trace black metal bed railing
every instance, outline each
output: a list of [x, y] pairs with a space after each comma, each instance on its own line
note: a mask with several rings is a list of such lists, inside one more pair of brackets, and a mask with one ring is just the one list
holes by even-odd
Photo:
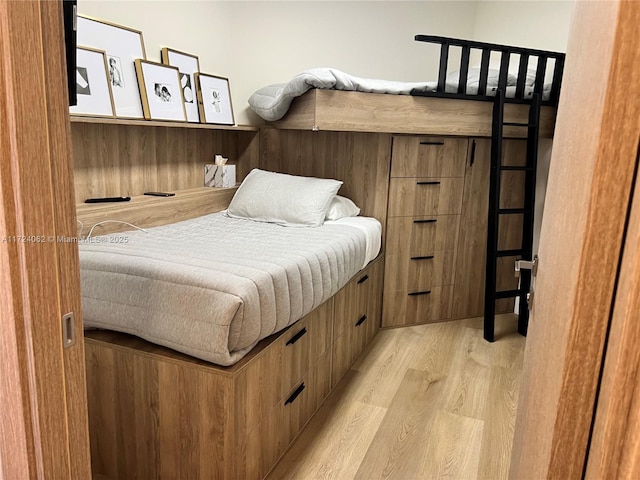
[[[458, 39], [446, 37], [426, 35], [416, 35], [414, 40], [440, 45], [440, 52], [439, 71], [436, 92], [429, 92], [414, 90], [411, 95], [449, 97], [480, 100], [493, 100], [492, 96], [487, 96], [487, 87], [490, 62], [492, 53], [500, 54], [500, 63], [497, 90], [506, 91], [511, 55], [520, 55], [515, 87], [515, 96], [504, 101], [518, 103], [531, 103], [531, 98], [525, 98], [527, 74], [529, 70], [529, 63], [532, 58], [537, 58], [533, 93], [543, 94], [545, 76], [551, 60], [555, 61], [554, 69], [550, 91], [548, 99], [542, 101], [541, 104], [557, 106], [559, 98], [565, 59], [564, 53]], [[450, 51], [450, 47], [461, 47], [461, 56], [457, 92], [446, 92], [447, 71]], [[477, 94], [467, 94], [467, 80], [471, 55], [474, 50], [478, 50], [481, 54], [478, 90]]]

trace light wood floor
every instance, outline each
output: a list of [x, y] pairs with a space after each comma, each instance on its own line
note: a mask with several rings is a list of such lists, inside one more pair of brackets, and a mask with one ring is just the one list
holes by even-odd
[[511, 450], [525, 339], [517, 334], [515, 315], [501, 315], [496, 320], [496, 342], [489, 344], [482, 338], [482, 318], [381, 331], [323, 405], [267, 479], [387, 479], [402, 480], [425, 479], [502, 479], [507, 477]]

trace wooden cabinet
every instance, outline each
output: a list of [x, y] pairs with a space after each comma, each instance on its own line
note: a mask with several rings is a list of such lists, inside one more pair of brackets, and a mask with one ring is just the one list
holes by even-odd
[[[490, 139], [481, 139], [393, 136], [393, 142], [386, 244], [383, 318], [382, 327], [401, 326], [483, 315], [490, 160]], [[523, 202], [524, 171], [504, 171], [501, 183], [501, 208], [520, 208]], [[519, 249], [521, 245], [522, 215], [511, 215], [500, 219], [499, 249]], [[498, 258], [498, 290], [517, 289], [517, 280], [513, 274], [514, 257]], [[505, 140], [503, 165], [524, 165], [526, 153], [526, 142], [522, 140]], [[513, 308], [512, 298], [497, 301], [496, 310], [503, 313]]]
[[453, 138], [406, 136], [393, 136], [392, 158], [386, 242], [384, 292], [382, 327], [399, 326], [445, 320], [451, 317], [452, 297], [455, 274], [458, 238], [465, 186], [465, 170], [469, 141], [464, 138]]
[[362, 352], [379, 329], [380, 325], [382, 297], [383, 268], [384, 264], [381, 258], [376, 260], [361, 272], [335, 296], [334, 335], [335, 342], [333, 348], [332, 387], [336, 385], [348, 370], [355, 360]]

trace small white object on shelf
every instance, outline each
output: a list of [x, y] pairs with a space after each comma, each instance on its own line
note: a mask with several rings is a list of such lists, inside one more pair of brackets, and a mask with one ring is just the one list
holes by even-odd
[[207, 187], [213, 187], [226, 188], [235, 187], [236, 183], [236, 174], [235, 165], [225, 165], [229, 158], [226, 158], [221, 155], [215, 155], [214, 164], [209, 164], [205, 165], [204, 178], [204, 185]]

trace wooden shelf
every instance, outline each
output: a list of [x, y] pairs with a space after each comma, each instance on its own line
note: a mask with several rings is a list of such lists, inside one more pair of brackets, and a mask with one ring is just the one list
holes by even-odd
[[164, 121], [157, 121], [133, 119], [110, 118], [70, 115], [70, 119], [71, 123], [99, 124], [137, 126], [165, 127], [174, 128], [186, 128], [212, 130], [241, 131], [246, 131], [255, 132], [259, 131], [259, 126], [243, 125], [233, 126], [195, 123]]
[[[238, 187], [226, 188], [200, 187], [176, 191], [173, 197], [159, 197], [140, 195], [131, 197], [131, 201], [125, 202], [101, 203], [81, 203], [76, 205], [77, 218], [84, 224], [84, 235], [94, 224], [107, 220], [116, 220], [130, 223], [142, 228], [168, 224], [220, 211], [226, 209]], [[96, 230], [93, 234], [98, 235], [132, 230], [133, 228], [123, 223], [108, 223]]]

